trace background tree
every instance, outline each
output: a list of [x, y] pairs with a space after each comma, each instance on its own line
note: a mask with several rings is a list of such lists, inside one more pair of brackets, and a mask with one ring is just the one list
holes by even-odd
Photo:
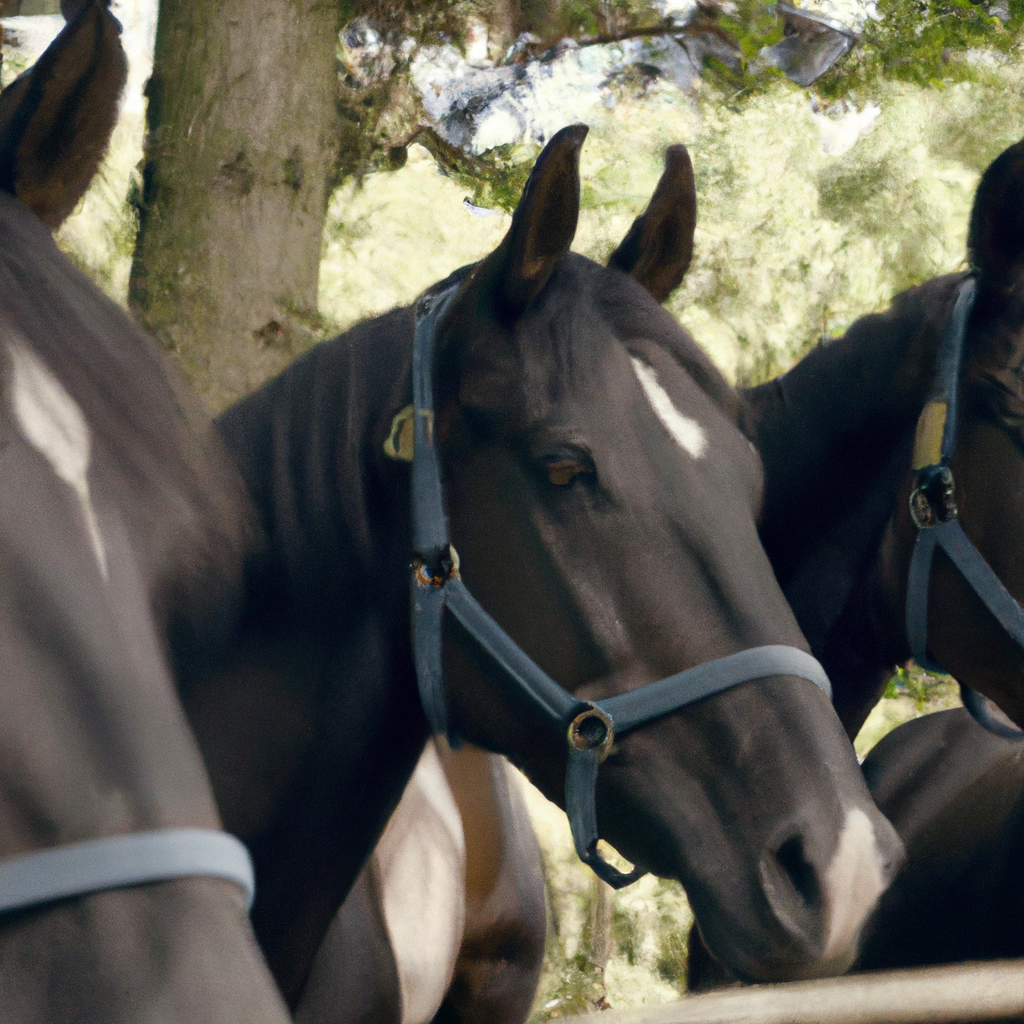
[[321, 232], [337, 165], [336, 44], [340, 14], [335, 0], [161, 0], [153, 72], [148, 89], [148, 132], [138, 235], [128, 299], [135, 315], [176, 355], [194, 384], [214, 410], [223, 407], [280, 369], [307, 342], [316, 319]]

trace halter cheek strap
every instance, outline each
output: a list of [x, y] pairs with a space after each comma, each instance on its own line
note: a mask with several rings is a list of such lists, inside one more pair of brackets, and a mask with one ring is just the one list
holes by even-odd
[[[974, 278], [969, 276], [960, 287], [951, 320], [938, 354], [935, 380], [928, 400], [918, 421], [912, 467], [917, 473], [910, 501], [911, 517], [918, 530], [909, 571], [905, 616], [908, 641], [915, 662], [930, 671], [945, 672], [927, 653], [927, 617], [931, 567], [936, 546], [942, 549], [998, 622], [1017, 644], [1024, 649], [1024, 611], [968, 538], [960, 524], [954, 497], [954, 480], [949, 464], [955, 450], [958, 415], [958, 392], [967, 327], [978, 287]], [[961, 693], [965, 708], [986, 729], [1005, 738], [1024, 739], [1024, 732], [999, 721], [982, 695], [961, 683]]]
[[192, 876], [205, 876], [226, 879], [239, 885], [245, 893], [248, 909], [252, 905], [255, 889], [252, 863], [246, 847], [235, 837], [221, 831], [192, 829], [159, 829], [80, 842], [9, 859], [0, 863], [0, 913], [12, 912], [60, 900], [116, 889]]
[[831, 697], [831, 688], [825, 671], [813, 656], [791, 646], [771, 645], [750, 649], [697, 666], [654, 683], [594, 703], [581, 701], [552, 680], [508, 635], [478, 603], [461, 580], [457, 556], [450, 544], [439, 458], [435, 444], [432, 368], [436, 330], [458, 287], [458, 279], [451, 286], [426, 293], [418, 302], [412, 364], [414, 435], [412, 466], [413, 541], [412, 620], [415, 665], [422, 704], [432, 729], [459, 745], [448, 720], [442, 665], [442, 618], [445, 607], [492, 663], [502, 684], [530, 701], [547, 722], [567, 738], [568, 758], [565, 788], [565, 806], [578, 856], [609, 884], [621, 889], [646, 873], [640, 867], [625, 874], [604, 860], [597, 851], [596, 785], [599, 765], [608, 756], [617, 735], [743, 682], [779, 675], [797, 676], [811, 681]]

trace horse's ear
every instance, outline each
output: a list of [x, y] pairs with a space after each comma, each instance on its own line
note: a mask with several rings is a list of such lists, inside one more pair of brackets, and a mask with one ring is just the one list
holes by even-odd
[[609, 259], [608, 265], [628, 273], [649, 291], [659, 303], [664, 301], [681, 282], [691, 262], [697, 205], [692, 164], [686, 147], [681, 144], [669, 147], [665, 159], [665, 169], [647, 209], [641, 217], [637, 218], [623, 241]]
[[108, 9], [108, 0], [85, 0], [34, 66], [0, 94], [0, 188], [16, 195], [53, 229], [70, 214], [87, 188], [105, 152], [117, 118], [120, 96], [126, 78], [127, 62], [120, 41], [121, 26]]
[[980, 272], [982, 284], [1000, 285], [1011, 282], [1024, 265], [1024, 139], [1009, 148], [996, 158], [983, 175], [975, 195], [968, 234], [968, 251], [971, 265]]
[[580, 198], [579, 153], [589, 128], [578, 123], [562, 129], [551, 138], [540, 155], [530, 175], [514, 214], [509, 232], [499, 247], [485, 262], [493, 272], [503, 313], [515, 318], [527, 308], [547, 282], [556, 265], [568, 252], [577, 226]]

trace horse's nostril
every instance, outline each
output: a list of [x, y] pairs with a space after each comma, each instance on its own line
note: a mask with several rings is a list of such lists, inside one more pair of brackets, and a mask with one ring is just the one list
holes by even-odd
[[819, 875], [806, 856], [803, 837], [794, 834], [784, 841], [776, 852], [776, 859], [782, 870], [792, 883], [794, 888], [808, 907], [820, 907], [822, 895]]

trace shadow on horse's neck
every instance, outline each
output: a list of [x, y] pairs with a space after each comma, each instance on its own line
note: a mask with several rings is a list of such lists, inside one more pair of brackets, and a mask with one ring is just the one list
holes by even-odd
[[959, 275], [952, 275], [900, 294], [889, 311], [859, 319], [843, 338], [814, 350], [783, 377], [745, 392], [754, 416], [756, 441], [764, 462], [766, 481], [761, 537], [782, 588], [815, 655], [822, 660], [833, 682], [837, 711], [852, 733], [859, 727], [865, 705], [869, 708], [887, 655], [867, 601], [871, 569], [909, 463], [915, 424], [933, 378], [937, 349]]

